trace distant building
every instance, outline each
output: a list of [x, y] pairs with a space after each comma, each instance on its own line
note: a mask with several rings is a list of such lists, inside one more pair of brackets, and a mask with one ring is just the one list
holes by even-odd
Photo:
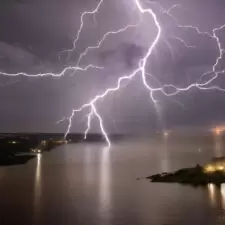
[[204, 171], [207, 173], [211, 173], [219, 171], [221, 172], [225, 172], [225, 157], [220, 157], [216, 158], [213, 158], [210, 163], [206, 164], [204, 167]]

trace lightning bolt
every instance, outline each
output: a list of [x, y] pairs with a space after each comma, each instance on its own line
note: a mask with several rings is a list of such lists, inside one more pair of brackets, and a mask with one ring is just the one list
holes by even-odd
[[[142, 5], [141, 0], [133, 0], [133, 2], [140, 15], [140, 20], [138, 23], [129, 25], [129, 24], [122, 28], [106, 32], [100, 41], [95, 46], [89, 46], [81, 53], [75, 66], [70, 66], [65, 68], [59, 73], [53, 73], [51, 72], [47, 73], [29, 74], [21, 72], [15, 74], [0, 72], [0, 75], [7, 76], [17, 76], [40, 77], [44, 76], [59, 77], [63, 76], [69, 72], [73, 74], [77, 71], [86, 71], [89, 69], [105, 69], [102, 67], [90, 64], [85, 67], [80, 66], [82, 59], [92, 50], [99, 49], [107, 38], [112, 35], [116, 35], [125, 32], [129, 29], [137, 27], [140, 23], [143, 15], [148, 14], [154, 23], [157, 31], [153, 41], [148, 47], [145, 55], [140, 59], [137, 67], [129, 74], [120, 76], [114, 86], [110, 87], [101, 93], [95, 96], [86, 103], [75, 109], [73, 109], [70, 116], [64, 118], [58, 122], [68, 121], [68, 125], [65, 134], [65, 139], [70, 132], [72, 127], [72, 122], [76, 114], [88, 110], [86, 130], [84, 132], [84, 139], [86, 139], [91, 128], [91, 124], [93, 117], [98, 120], [101, 132], [107, 143], [109, 149], [111, 146], [111, 141], [104, 125], [104, 121], [98, 109], [97, 105], [109, 95], [119, 91], [123, 86], [121, 85], [125, 82], [132, 81], [135, 76], [140, 76], [143, 86], [149, 94], [150, 98], [155, 105], [157, 105], [156, 93], [159, 92], [168, 97], [171, 97], [177, 95], [182, 92], [186, 92], [194, 88], [202, 90], [216, 90], [225, 92], [225, 89], [215, 85], [212, 85], [213, 81], [221, 74], [225, 73], [225, 70], [216, 70], [223, 56], [225, 51], [222, 47], [220, 40], [217, 33], [224, 29], [225, 25], [214, 28], [211, 33], [202, 31], [197, 26], [189, 25], [184, 25], [179, 23], [178, 19], [173, 16], [173, 10], [182, 6], [177, 4], [176, 4], [168, 9], [164, 9], [159, 3], [150, 1], [150, 5], [156, 5], [160, 8], [160, 13], [169, 17], [173, 20], [176, 27], [181, 29], [190, 30], [194, 30], [199, 35], [203, 35], [214, 40], [217, 45], [219, 54], [210, 70], [200, 75], [200, 79], [195, 83], [193, 83], [185, 87], [178, 87], [172, 84], [161, 84], [158, 82], [158, 87], [153, 87], [148, 83], [147, 78], [149, 74], [146, 68], [154, 50], [156, 50], [161, 39], [163, 39], [163, 27], [159, 18], [152, 8], [144, 8]], [[96, 15], [99, 11], [104, 0], [100, 0], [96, 7], [91, 11], [86, 11], [81, 14], [80, 21], [80, 25], [73, 43], [73, 47], [67, 51], [69, 54], [75, 50], [80, 39], [82, 31], [85, 25], [84, 18], [89, 15], [93, 16], [93, 17], [96, 22]], [[173, 36], [173, 38], [183, 44], [187, 48], [196, 49], [197, 47], [186, 43], [182, 38]], [[202, 80], [213, 74], [206, 81], [202, 82]], [[152, 77], [157, 81], [154, 76], [150, 75]]]
[[126, 31], [131, 28], [137, 27], [140, 23], [140, 20], [139, 23], [132, 25], [128, 25], [123, 28], [117, 29], [119, 30], [110, 31], [104, 34], [103, 38], [99, 41], [97, 45], [93, 46], [90, 46], [85, 49], [80, 55], [78, 59], [77, 66], [79, 68], [80, 63], [83, 58], [89, 53], [89, 51], [96, 49], [99, 49], [107, 38], [107, 37], [112, 35], [121, 33]]
[[87, 116], [88, 119], [87, 124], [87, 130], [86, 128], [84, 138], [86, 141], [87, 137], [87, 136], [91, 126], [91, 121], [93, 114], [93, 108], [92, 106], [90, 112]]
[[[87, 137], [87, 132], [89, 131], [91, 118], [93, 114], [98, 118], [100, 126], [101, 131], [106, 140], [108, 144], [108, 148], [112, 147], [111, 146], [111, 143], [107, 133], [105, 130], [102, 117], [96, 109], [96, 104], [99, 100], [105, 98], [109, 93], [118, 91], [121, 87], [122, 82], [126, 80], [130, 80], [134, 77], [139, 74], [141, 74], [142, 80], [145, 87], [150, 93], [151, 99], [156, 105], [156, 101], [153, 96], [153, 92], [157, 90], [158, 89], [152, 89], [148, 84], [146, 78], [146, 66], [148, 58], [150, 57], [154, 49], [159, 41], [162, 30], [156, 15], [152, 10], [153, 9], [143, 9], [141, 3], [137, 0], [135, 0], [135, 3], [139, 10], [141, 14], [149, 13], [152, 18], [153, 19], [158, 31], [156, 36], [154, 40], [148, 50], [145, 56], [139, 61], [139, 65], [137, 69], [136, 69], [129, 75], [120, 77], [118, 80], [117, 85], [116, 87], [107, 89], [103, 94], [98, 95], [93, 98], [90, 102], [83, 105], [79, 108], [73, 110], [71, 115], [68, 119], [69, 123], [68, 128], [65, 134], [65, 138], [69, 133], [72, 125], [72, 120], [75, 114], [75, 113], [83, 111], [86, 108], [90, 108], [91, 110], [90, 114], [88, 116], [87, 129], [85, 133], [85, 137]], [[128, 26], [123, 29], [116, 32], [115, 33], [117, 34], [122, 32], [126, 30], [126, 29], [130, 27]], [[98, 44], [97, 48], [101, 45], [102, 41], [99, 41], [100, 45]], [[108, 34], [108, 33], [104, 36], [105, 38]]]
[[86, 71], [92, 68], [97, 69], [104, 69], [104, 67], [103, 67], [92, 65], [91, 64], [87, 66], [82, 68], [83, 67], [75, 66], [77, 67], [70, 66], [65, 68], [59, 73], [55, 73], [51, 72], [43, 73], [31, 74], [23, 72], [13, 73], [0, 72], [0, 75], [3, 76], [17, 77], [18, 76], [35, 77], [42, 77], [46, 76], [55, 77], [60, 77], [64, 76], [67, 72], [72, 71], [70, 72], [79, 71]]
[[[77, 32], [76, 37], [73, 42], [73, 48], [72, 48], [66, 51], [69, 53], [75, 50], [76, 48], [76, 46], [79, 40], [80, 40], [80, 36], [84, 27], [84, 18], [89, 15], [91, 15], [95, 16], [98, 12], [100, 8], [104, 1], [105, 0], [100, 0], [96, 7], [91, 11], [86, 11], [81, 14], [80, 25], [80, 26]], [[96, 20], [95, 18], [94, 16], [94, 20]]]

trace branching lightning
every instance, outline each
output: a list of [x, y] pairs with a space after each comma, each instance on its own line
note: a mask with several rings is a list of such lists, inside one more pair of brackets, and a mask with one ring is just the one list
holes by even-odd
[[130, 25], [128, 25], [123, 28], [121, 28], [117, 30], [113, 31], [108, 31], [108, 32], [104, 34], [103, 38], [100, 40], [98, 44], [94, 46], [90, 46], [85, 49], [80, 55], [77, 63], [77, 65], [78, 69], [81, 61], [89, 52], [90, 51], [95, 49], [99, 49], [108, 36], [115, 35], [113, 34], [118, 34], [124, 32], [129, 29], [132, 28], [137, 27], [140, 22], [138, 24]]
[[[99, 10], [104, 1], [105, 0], [100, 0], [96, 7], [97, 8], [95, 8], [91, 11], [86, 11], [81, 14], [80, 26], [77, 33], [76, 37], [73, 42], [73, 48], [72, 48], [66, 51], [70, 52], [74, 51], [76, 48], [76, 46], [79, 40], [80, 40], [80, 36], [84, 26], [84, 18], [89, 15], [91, 15], [95, 16], [96, 14]], [[95, 20], [95, 17], [94, 18]]]
[[87, 136], [91, 126], [91, 122], [93, 115], [93, 108], [92, 106], [90, 112], [87, 116], [88, 120], [87, 123], [87, 127], [85, 131], [84, 138], [86, 141], [87, 137]]
[[[151, 18], [157, 30], [156, 36], [148, 48], [145, 55], [140, 59], [137, 67], [129, 74], [119, 77], [115, 86], [110, 87], [103, 92], [93, 97], [89, 102], [85, 103], [78, 108], [73, 110], [70, 116], [61, 120], [60, 122], [67, 120], [68, 122], [68, 126], [65, 133], [65, 139], [70, 132], [72, 127], [72, 122], [76, 114], [80, 112], [85, 112], [88, 110], [86, 130], [84, 132], [84, 138], [86, 139], [91, 127], [92, 119], [95, 117], [98, 121], [101, 132], [107, 143], [109, 148], [111, 147], [111, 143], [105, 127], [103, 118], [98, 110], [98, 104], [109, 95], [120, 90], [124, 81], [131, 81], [135, 76], [140, 76], [144, 87], [149, 94], [150, 98], [154, 104], [157, 104], [157, 100], [154, 95], [159, 92], [169, 97], [174, 96], [182, 92], [185, 92], [195, 88], [202, 90], [216, 90], [225, 92], [225, 89], [212, 84], [215, 79], [221, 74], [225, 73], [225, 70], [216, 70], [223, 56], [225, 51], [222, 47], [220, 40], [217, 33], [225, 28], [225, 24], [213, 29], [211, 33], [201, 31], [198, 27], [191, 25], [186, 25], [180, 24], [178, 20], [173, 16], [172, 11], [177, 8], [182, 7], [177, 4], [166, 10], [158, 4], [158, 2], [149, 1], [150, 5], [154, 4], [158, 6], [160, 10], [160, 13], [169, 17], [173, 20], [176, 27], [178, 28], [187, 30], [192, 29], [199, 35], [203, 35], [215, 41], [217, 45], [219, 54], [212, 66], [211, 70], [207, 71], [201, 75], [200, 80], [185, 87], [177, 87], [172, 84], [161, 84], [157, 82], [159, 86], [153, 88], [148, 82], [147, 76], [149, 76], [147, 69], [147, 65], [151, 57], [153, 52], [157, 47], [163, 35], [163, 27], [159, 18], [152, 8], [144, 8], [142, 5], [141, 0], [132, 0], [139, 13], [141, 19], [146, 13]], [[80, 55], [75, 65], [67, 67], [59, 73], [49, 73], [29, 74], [21, 72], [15, 74], [0, 72], [0, 75], [13, 77], [16, 76], [21, 76], [36, 77], [45, 76], [60, 77], [70, 72], [73, 74], [77, 71], [86, 71], [89, 69], [104, 69], [103, 67], [92, 65], [87, 65], [85, 68], [80, 66], [82, 59], [92, 50], [101, 48], [104, 41], [111, 35], [117, 35], [140, 25], [141, 20], [136, 23], [137, 24], [129, 25], [129, 24], [122, 28], [106, 32], [100, 41], [96, 45], [87, 47]], [[89, 15], [92, 15], [96, 22], [95, 17], [105, 0], [100, 0], [96, 7], [91, 11], [86, 11], [81, 14], [80, 25], [73, 43], [73, 47], [66, 52], [70, 53], [76, 50], [76, 47], [80, 39], [82, 31], [85, 25], [84, 18]], [[174, 36], [173, 38], [183, 44], [186, 48], [197, 49], [197, 47], [186, 43], [182, 38]], [[202, 83], [203, 77], [205, 81]]]

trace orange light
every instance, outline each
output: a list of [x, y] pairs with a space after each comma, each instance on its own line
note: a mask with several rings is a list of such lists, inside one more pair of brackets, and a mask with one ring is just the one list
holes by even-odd
[[213, 131], [216, 135], [220, 135], [224, 130], [225, 132], [225, 126], [219, 126], [215, 127], [213, 130], [212, 128], [212, 133]]
[[220, 128], [216, 128], [215, 131], [215, 132], [218, 136], [220, 134], [222, 130]]
[[210, 165], [207, 165], [204, 169], [205, 172], [207, 173], [211, 173], [216, 171], [215, 167]]

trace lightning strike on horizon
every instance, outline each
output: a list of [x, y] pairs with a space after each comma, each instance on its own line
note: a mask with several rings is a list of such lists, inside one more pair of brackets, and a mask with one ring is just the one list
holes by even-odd
[[[205, 35], [209, 38], [215, 40], [219, 51], [219, 55], [212, 66], [212, 69], [202, 74], [200, 81], [191, 84], [185, 87], [177, 87], [172, 84], [167, 84], [161, 85], [158, 81], [159, 87], [153, 88], [147, 81], [148, 72], [146, 68], [149, 59], [159, 43], [162, 36], [163, 28], [160, 23], [160, 20], [155, 12], [150, 8], [143, 8], [140, 0], [133, 0], [134, 3], [141, 17], [145, 14], [149, 14], [157, 30], [155, 38], [148, 48], [144, 57], [140, 59], [137, 67], [130, 74], [119, 77], [115, 86], [107, 89], [102, 93], [95, 96], [87, 103], [83, 104], [80, 108], [73, 109], [71, 115], [62, 119], [60, 122], [67, 120], [68, 124], [65, 134], [65, 139], [70, 132], [73, 119], [76, 113], [82, 112], [87, 109], [89, 112], [87, 116], [87, 127], [84, 133], [84, 137], [86, 140], [87, 135], [91, 128], [91, 122], [93, 117], [98, 118], [100, 129], [110, 149], [111, 143], [105, 128], [103, 119], [100, 113], [97, 109], [97, 103], [101, 100], [105, 99], [111, 93], [119, 91], [122, 87], [122, 83], [125, 81], [130, 81], [136, 76], [140, 75], [144, 88], [149, 92], [150, 98], [155, 105], [157, 104], [157, 100], [155, 96], [155, 93], [159, 92], [168, 97], [171, 97], [179, 94], [179, 93], [188, 91], [194, 88], [202, 90], [216, 90], [225, 92], [225, 89], [222, 88], [215, 85], [209, 86], [220, 74], [225, 73], [225, 70], [221, 70], [217, 71], [217, 67], [225, 51], [220, 43], [220, 39], [217, 35], [217, 33], [225, 28], [225, 25], [213, 29], [211, 33], [202, 31], [196, 26], [179, 24], [179, 21], [173, 15], [171, 11], [181, 6], [177, 4], [166, 10], [161, 7], [157, 2], [148, 2], [152, 4], [157, 4], [160, 8], [160, 13], [168, 16], [173, 19], [176, 27], [183, 29], [193, 29], [200, 35]], [[71, 66], [66, 68], [60, 73], [41, 73], [32, 75], [21, 72], [14, 74], [0, 72], [0, 75], [9, 76], [18, 76], [20, 75], [32, 77], [48, 76], [57, 77], [61, 77], [71, 70], [74, 74], [77, 70], [86, 71], [91, 68], [98, 69], [103, 69], [105, 68], [92, 65], [89, 65], [83, 68], [79, 66], [81, 61], [89, 52], [91, 50], [100, 48], [102, 44], [108, 36], [123, 33], [128, 29], [138, 26], [138, 22], [136, 25], [129, 25], [114, 31], [110, 31], [106, 32], [101, 40], [94, 46], [90, 46], [85, 49], [83, 53], [80, 54], [76, 67]], [[105, 0], [101, 0], [92, 11], [86, 11], [81, 14], [81, 23], [76, 35], [76, 37], [73, 42], [73, 48], [67, 50], [69, 53], [75, 50], [85, 24], [84, 19], [86, 15], [91, 15], [95, 17], [104, 1]], [[172, 37], [174, 38], [182, 43], [186, 48], [197, 48], [196, 46], [188, 45], [182, 38], [176, 37]], [[213, 77], [204, 82], [201, 82], [202, 78], [213, 73]]]
[[[135, 0], [135, 4], [136, 4], [141, 14], [149, 13], [153, 19], [155, 24], [157, 28], [157, 33], [156, 37], [152, 43], [143, 59], [142, 58], [139, 62], [139, 67], [135, 70], [129, 75], [127, 76], [123, 76], [118, 79], [117, 86], [114, 88], [110, 88], [106, 90], [103, 94], [95, 96], [89, 103], [83, 105], [78, 109], [73, 110], [71, 115], [68, 119], [69, 123], [67, 131], [65, 134], [65, 138], [67, 136], [70, 131], [71, 127], [72, 120], [76, 112], [79, 112], [88, 107], [92, 109], [94, 113], [99, 120], [101, 131], [105, 138], [108, 144], [109, 149], [111, 145], [107, 132], [104, 130], [103, 121], [99, 113], [97, 112], [95, 104], [98, 100], [103, 98], [107, 96], [109, 93], [117, 91], [120, 89], [122, 81], [126, 80], [130, 80], [140, 72], [141, 74], [143, 83], [145, 87], [146, 87], [150, 94], [152, 100], [156, 105], [156, 101], [153, 96], [153, 92], [157, 89], [153, 89], [147, 84], [145, 73], [146, 75], [146, 66], [148, 58], [149, 58], [158, 42], [160, 38], [161, 32], [162, 31], [158, 20], [156, 14], [151, 10], [153, 9], [143, 9], [139, 0]], [[87, 126], [89, 131], [90, 125], [90, 117], [88, 117], [88, 122]]]
[[93, 107], [91, 107], [91, 111], [90, 112], [87, 116], [88, 120], [87, 121], [87, 129], [85, 131], [84, 136], [84, 140], [88, 139], [87, 138], [87, 136], [91, 126], [91, 122], [93, 115]]
[[138, 68], [129, 75], [120, 77], [117, 82], [117, 84], [116, 86], [112, 88], [108, 88], [106, 91], [101, 94], [95, 96], [91, 101], [87, 103], [82, 105], [80, 108], [76, 109], [73, 110], [71, 116], [67, 118], [64, 117], [62, 120], [58, 121], [58, 123], [63, 121], [68, 120], [68, 126], [64, 136], [66, 138], [69, 133], [72, 126], [72, 120], [76, 113], [81, 112], [85, 109], [88, 108], [93, 112], [88, 115], [87, 129], [86, 132], [85, 132], [87, 137], [87, 130], [89, 131], [90, 127], [91, 117], [90, 119], [90, 114], [95, 114], [97, 116], [100, 123], [100, 125], [101, 131], [105, 138], [108, 144], [109, 149], [111, 145], [108, 135], [104, 128], [103, 121], [99, 113], [97, 112], [95, 104], [101, 99], [103, 99], [109, 94], [116, 91], [120, 90], [122, 82], [126, 80], [130, 80], [140, 72], [140, 68]]
[[[197, 88], [201, 90], [212, 90], [225, 91], [225, 90], [217, 86], [205, 87], [213, 81], [213, 78], [207, 82], [203, 83], [195, 83], [183, 88], [179, 88], [171, 84], [164, 85], [160, 87], [156, 88], [152, 88], [148, 83], [146, 77], [147, 72], [146, 67], [147, 62], [153, 51], [159, 42], [162, 32], [162, 28], [156, 14], [154, 13], [152, 9], [144, 9], [141, 4], [139, 0], [134, 0], [135, 3], [140, 13], [143, 14], [148, 13], [152, 18], [157, 29], [157, 34], [154, 40], [151, 44], [145, 56], [139, 62], [139, 67], [133, 71], [130, 75], [120, 77], [116, 87], [107, 89], [102, 95], [98, 95], [93, 98], [90, 103], [82, 105], [79, 109], [73, 111], [71, 116], [69, 119], [69, 128], [65, 136], [70, 132], [72, 118], [74, 117], [75, 112], [81, 112], [84, 108], [89, 107], [93, 109], [93, 105], [95, 108], [95, 104], [101, 97], [101, 99], [107, 96], [110, 92], [114, 92], [119, 90], [121, 86], [121, 82], [125, 80], [131, 80], [135, 76], [140, 73], [144, 87], [148, 90], [152, 101], [156, 106], [157, 101], [154, 97], [154, 93], [158, 91], [169, 97], [179, 94], [181, 92], [187, 91], [193, 88]], [[196, 30], [198, 34], [202, 35], [206, 35], [211, 38], [215, 39], [219, 49], [219, 57], [217, 58], [212, 70], [214, 72], [216, 72], [216, 68], [219, 62], [223, 55], [224, 51], [225, 50], [221, 50], [221, 46], [220, 41], [216, 34], [216, 32], [224, 28], [225, 25], [220, 27], [213, 30], [213, 35], [208, 34], [210, 33], [199, 31], [201, 30], [197, 27], [189, 25], [182, 25], [178, 24], [176, 19], [172, 15], [171, 11], [176, 8], [181, 6], [179, 5], [173, 5], [170, 9], [166, 10], [162, 10], [162, 13], [167, 15], [171, 17], [175, 20], [177, 26], [184, 29], [192, 29]], [[111, 144], [108, 135], [105, 130], [103, 126], [103, 120], [98, 112], [98, 116], [100, 123], [101, 131], [105, 138], [110, 148]], [[93, 113], [88, 115], [87, 129], [85, 132], [85, 138], [90, 128], [90, 123]], [[190, 48], [196, 48], [196, 46], [188, 45], [186, 43], [183, 39], [177, 37], [173, 37], [183, 43], [185, 47]], [[174, 90], [168, 93], [164, 89], [169, 87]], [[101, 47], [99, 45], [97, 48]]]
[[93, 104], [92, 103], [92, 107], [94, 115], [98, 118], [99, 122], [100, 128], [105, 139], [108, 145], [108, 149], [110, 149], [111, 145], [111, 143], [109, 139], [108, 135], [105, 130], [103, 123], [103, 120], [99, 113], [98, 113], [95, 105]]

